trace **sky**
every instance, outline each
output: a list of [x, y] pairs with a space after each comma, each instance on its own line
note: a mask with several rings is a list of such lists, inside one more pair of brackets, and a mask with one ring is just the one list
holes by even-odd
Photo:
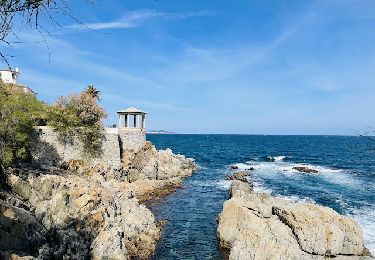
[[90, 83], [102, 92], [102, 103], [109, 115], [105, 124], [117, 123], [116, 111], [133, 106], [148, 112], [147, 129], [161, 129], [182, 133], [280, 134], [304, 134], [343, 135], [366, 131], [375, 125], [375, 0], [319, 0], [260, 1], [256, 0], [178, 0], [114, 0], [78, 1], [70, 1], [76, 19], [55, 15], [58, 25], [42, 18], [43, 26], [41, 33], [24, 26], [18, 31], [18, 38], [12, 47], [0, 46], [10, 56], [11, 65], [20, 69], [20, 83], [28, 85], [37, 92], [40, 99], [52, 103], [59, 96], [79, 92]]

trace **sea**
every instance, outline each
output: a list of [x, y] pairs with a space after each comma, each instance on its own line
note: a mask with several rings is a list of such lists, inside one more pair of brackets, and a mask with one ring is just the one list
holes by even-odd
[[[194, 174], [183, 181], [183, 187], [171, 194], [149, 205], [157, 219], [166, 221], [154, 259], [224, 259], [224, 254], [220, 248], [216, 237], [217, 217], [222, 210], [223, 202], [229, 198], [228, 192], [231, 182], [224, 179], [231, 173], [230, 165], [236, 165], [240, 169], [254, 168], [249, 179], [254, 185], [255, 191], [267, 193], [288, 200], [315, 203], [329, 207], [344, 215], [355, 219], [361, 226], [364, 232], [365, 246], [375, 255], [375, 143], [363, 137], [353, 136], [279, 136], [257, 135], [181, 135], [150, 135], [146, 137], [159, 149], [171, 148], [174, 153], [179, 153], [195, 159], [198, 169]], [[305, 166], [316, 169], [318, 173], [302, 173], [292, 168], [296, 166]]]

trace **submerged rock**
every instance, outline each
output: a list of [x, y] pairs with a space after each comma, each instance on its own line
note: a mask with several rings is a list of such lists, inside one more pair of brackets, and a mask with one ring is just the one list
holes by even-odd
[[300, 172], [309, 173], [318, 173], [318, 171], [314, 169], [309, 168], [305, 166], [294, 166], [296, 167], [291, 168]]
[[347, 217], [342, 216], [330, 208], [308, 203], [295, 203], [265, 194], [253, 192], [250, 184], [235, 180], [231, 188], [231, 198], [224, 203], [223, 210], [219, 216], [217, 233], [222, 247], [230, 249], [229, 259], [325, 259], [329, 257], [338, 257], [334, 259], [365, 259], [367, 251], [364, 245], [362, 229], [355, 221]]

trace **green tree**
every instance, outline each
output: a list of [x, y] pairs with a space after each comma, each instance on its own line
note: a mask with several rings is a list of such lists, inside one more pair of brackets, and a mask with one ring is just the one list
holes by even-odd
[[95, 99], [100, 100], [101, 92], [98, 90], [92, 85], [88, 85], [85, 90], [85, 94], [86, 93], [94, 98], [97, 98]]
[[84, 90], [82, 93], [58, 98], [55, 104], [49, 108], [48, 119], [48, 125], [52, 126], [59, 132], [61, 141], [65, 142], [69, 142], [71, 137], [78, 136], [83, 145], [84, 150], [89, 156], [94, 156], [101, 152], [103, 136], [103, 129], [104, 129], [102, 121], [107, 115], [104, 109], [97, 103], [98, 99]]
[[33, 126], [40, 124], [41, 122], [45, 122], [45, 113], [47, 105], [37, 99], [34, 95], [25, 93], [21, 90], [17, 89], [13, 85], [0, 82], [0, 160], [0, 164], [7, 166], [11, 166], [21, 162], [22, 161], [28, 161], [30, 158], [31, 135], [33, 131]]

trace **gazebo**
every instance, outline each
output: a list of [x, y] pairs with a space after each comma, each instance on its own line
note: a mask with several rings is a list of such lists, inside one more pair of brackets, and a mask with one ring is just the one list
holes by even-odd
[[[121, 110], [117, 112], [119, 119], [118, 128], [135, 128], [144, 129], [145, 127], [145, 116], [148, 113], [133, 107], [131, 107], [124, 110]], [[130, 116], [133, 116], [133, 124], [131, 124]]]

